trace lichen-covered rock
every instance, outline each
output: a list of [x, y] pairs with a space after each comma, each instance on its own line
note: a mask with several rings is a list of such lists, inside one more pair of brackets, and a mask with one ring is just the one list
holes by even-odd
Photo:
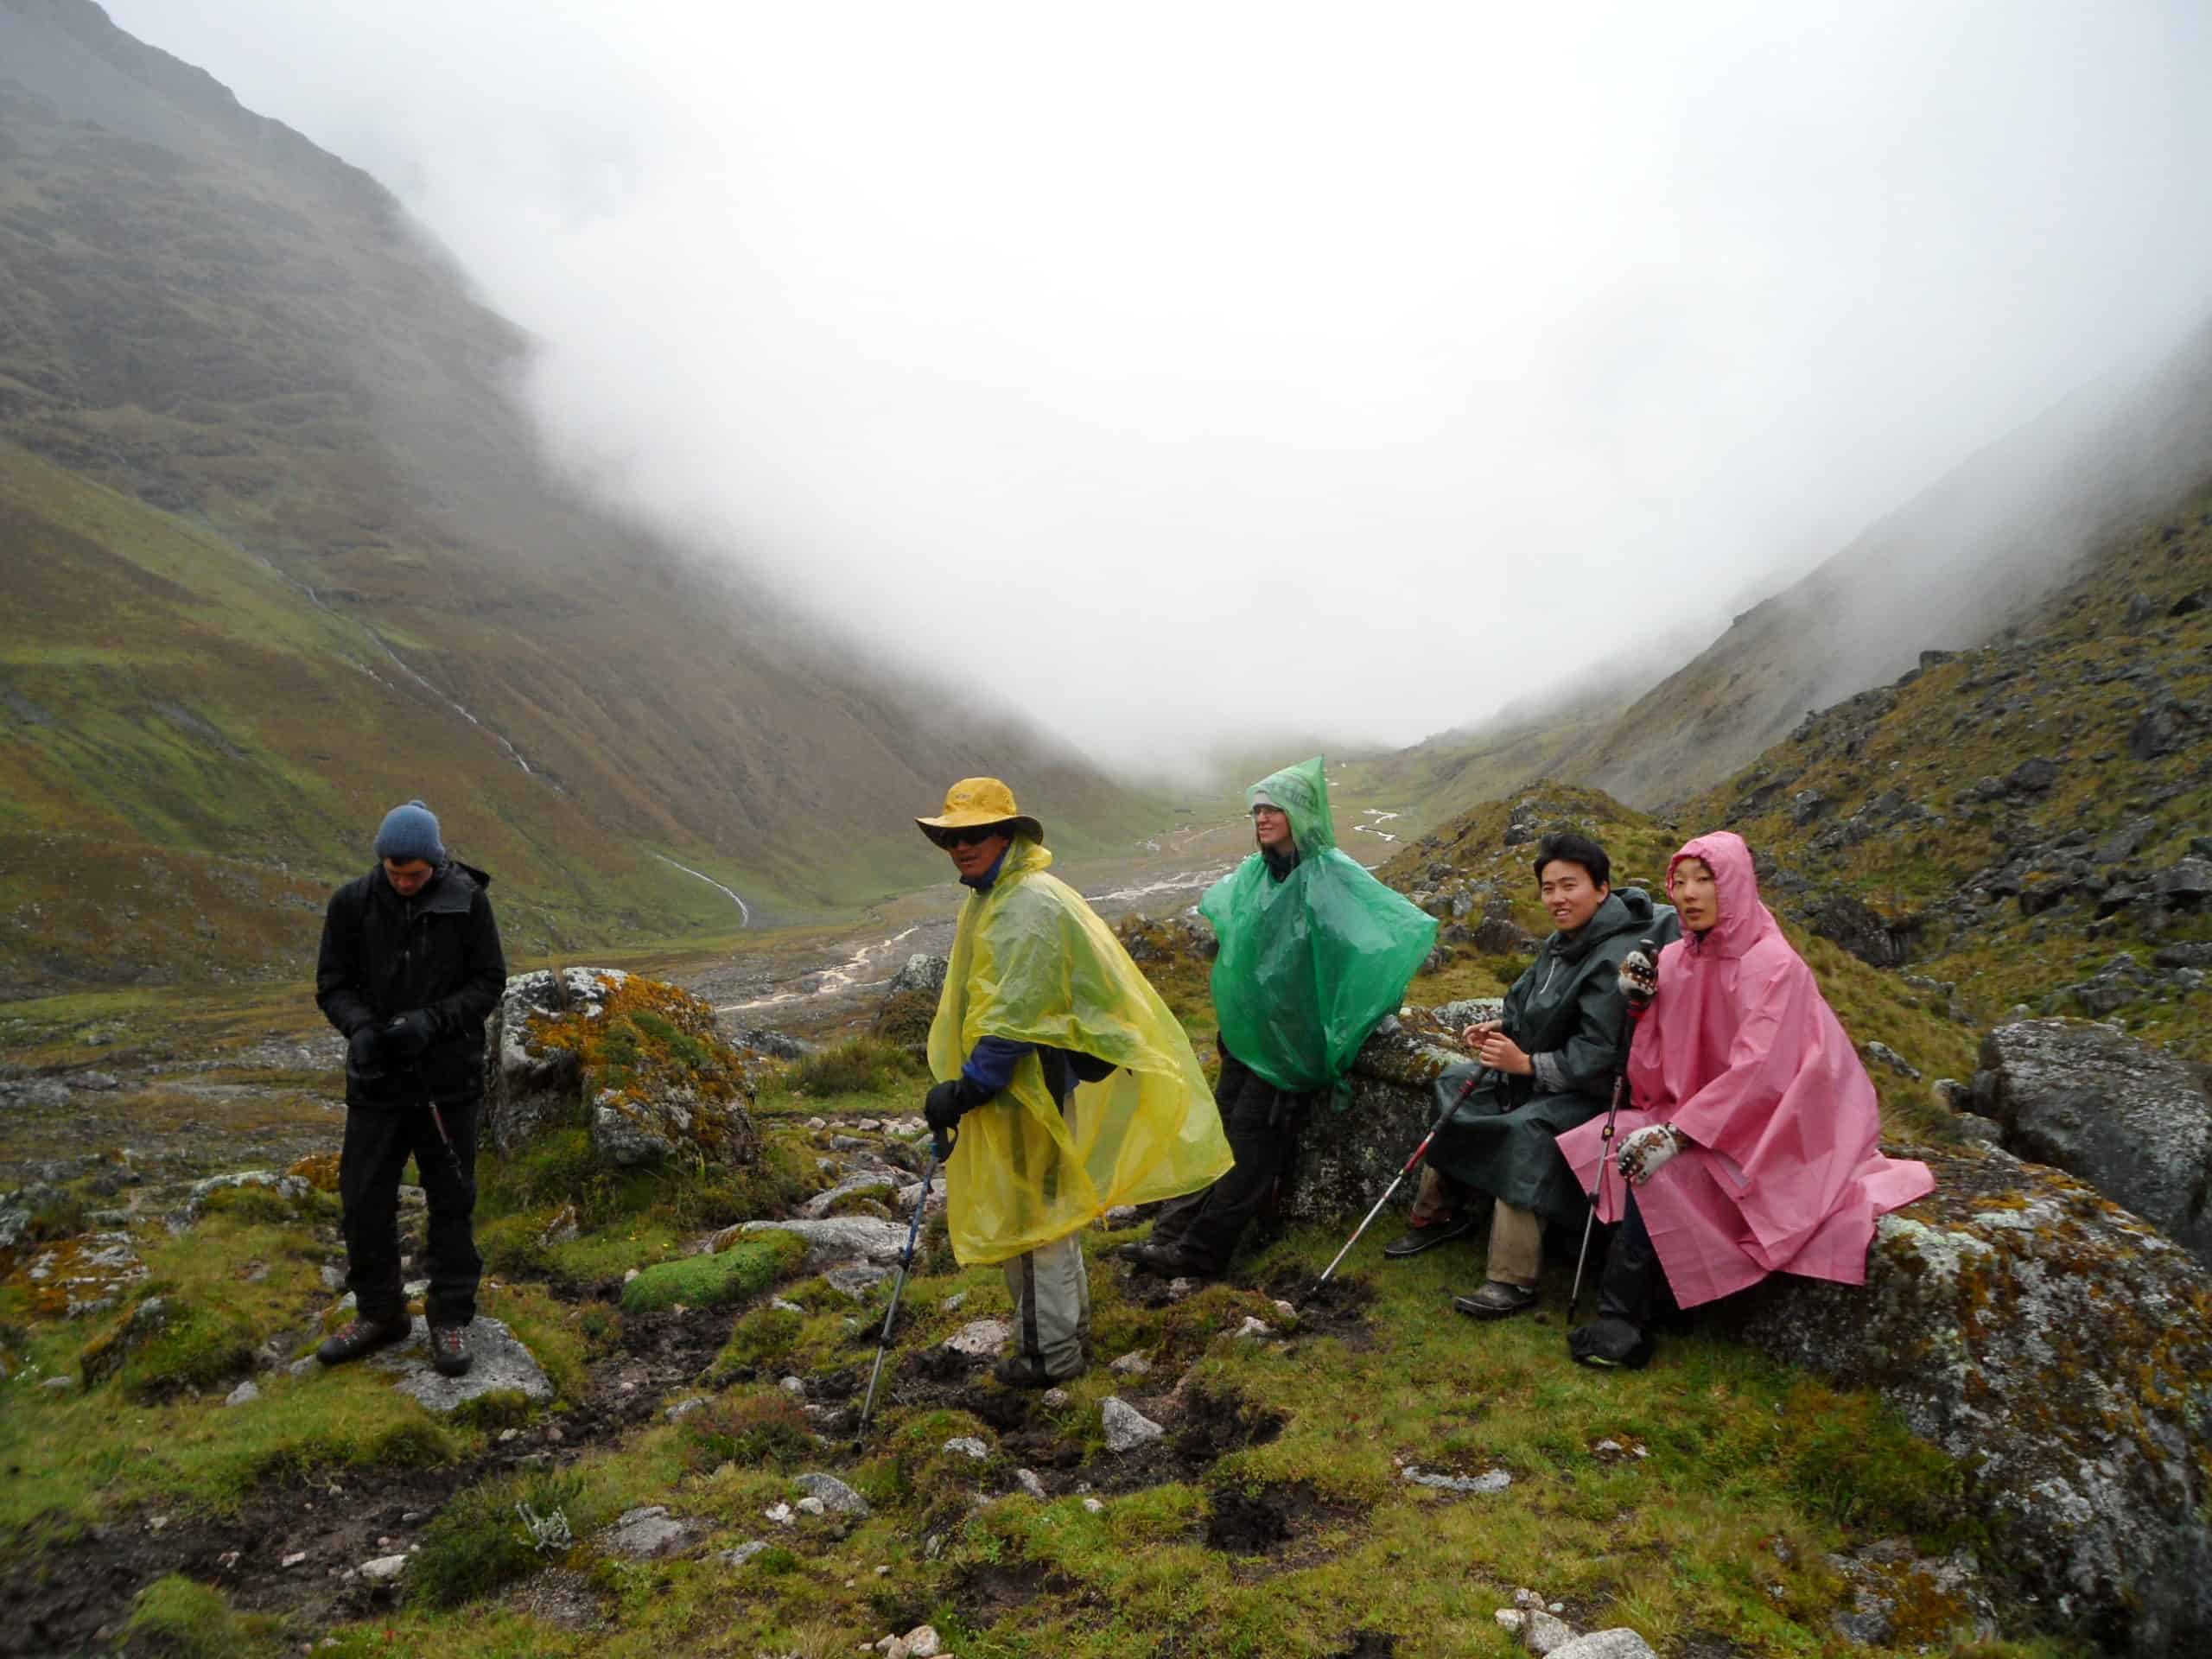
[[585, 1124], [601, 1159], [623, 1166], [669, 1160], [721, 1164], [747, 1164], [758, 1156], [760, 1142], [747, 1108], [744, 1062], [720, 1035], [710, 1005], [679, 988], [615, 969], [571, 968], [557, 973], [545, 970], [512, 976], [493, 1019], [487, 1048], [486, 1120], [493, 1145], [510, 1155], [551, 1128]]
[[[1351, 1105], [1341, 1114], [1325, 1104], [1309, 1113], [1301, 1140], [1301, 1176], [1285, 1211], [1295, 1221], [1335, 1221], [1349, 1215], [1363, 1215], [1389, 1185], [1433, 1120], [1429, 1084], [1446, 1068], [1469, 1058], [1454, 1044], [1460, 1025], [1447, 1025], [1426, 1010], [1413, 1010], [1401, 1019], [1387, 1019], [1360, 1051], [1350, 1077]], [[1396, 1196], [1402, 1204], [1410, 1203], [1414, 1184], [1409, 1178]]]
[[2058, 1624], [2077, 1628], [2107, 1648], [2144, 1655], [2203, 1650], [2212, 1634], [2212, 1281], [2202, 1265], [2163, 1235], [2068, 1175], [2001, 1154], [1911, 1148], [1936, 1174], [1935, 1193], [1879, 1222], [1863, 1288], [1778, 1275], [1714, 1313], [1762, 1351], [1847, 1386], [1877, 1389], [1911, 1428], [1960, 1460], [1975, 1509], [1994, 1519], [1999, 1564], [2034, 1591]]
[[2077, 1175], [2114, 1201], [2151, 1222], [2204, 1261], [2212, 1262], [2212, 1217], [2206, 1215], [2207, 1183], [2212, 1183], [2212, 1103], [2190, 1066], [2164, 1051], [2106, 1025], [2063, 1019], [2020, 1020], [1994, 1028], [1984, 1038], [1969, 1109], [1999, 1124], [2007, 1150]]
[[949, 970], [949, 958], [923, 952], [911, 955], [888, 983], [885, 992], [887, 1001], [905, 993], [919, 992], [934, 1000], [941, 991]]
[[281, 1175], [269, 1170], [246, 1170], [205, 1179], [194, 1183], [189, 1190], [186, 1213], [188, 1219], [197, 1219], [205, 1211], [210, 1200], [220, 1193], [259, 1189], [271, 1193], [280, 1199], [294, 1203], [305, 1199], [315, 1188], [310, 1179], [302, 1175], [288, 1173]]
[[111, 1231], [69, 1239], [37, 1249], [8, 1281], [27, 1289], [31, 1310], [41, 1316], [78, 1319], [117, 1306], [126, 1291], [147, 1277], [148, 1271], [130, 1234]]
[[818, 1270], [856, 1259], [887, 1263], [897, 1262], [905, 1250], [909, 1229], [905, 1224], [861, 1216], [843, 1216], [819, 1219], [749, 1221], [717, 1233], [711, 1243], [716, 1251], [725, 1250], [748, 1235], [775, 1231], [791, 1233], [807, 1244], [807, 1267]]

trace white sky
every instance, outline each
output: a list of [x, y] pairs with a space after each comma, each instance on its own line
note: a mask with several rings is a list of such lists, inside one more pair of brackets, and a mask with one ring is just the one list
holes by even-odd
[[1857, 0], [1852, 4], [764, 4], [652, 0], [109, 0], [115, 20], [380, 178], [462, 259], [491, 302], [544, 341], [531, 394], [559, 451], [615, 495], [819, 604], [884, 650], [1002, 686], [1007, 698], [1109, 762], [1156, 765], [1219, 739], [1293, 729], [1408, 741], [1688, 626], [1705, 637], [1961, 460], [2084, 383], [2138, 368], [2212, 311], [2212, 8], [2086, 0]]

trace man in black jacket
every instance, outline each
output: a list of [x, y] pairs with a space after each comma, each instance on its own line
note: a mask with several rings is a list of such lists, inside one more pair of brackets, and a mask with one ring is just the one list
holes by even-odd
[[399, 1179], [411, 1155], [428, 1201], [430, 1283], [427, 1307], [432, 1359], [441, 1373], [458, 1376], [469, 1368], [467, 1338], [482, 1262], [473, 1243], [474, 1157], [483, 1086], [484, 1023], [504, 992], [506, 968], [482, 872], [448, 859], [435, 817], [418, 800], [389, 812], [376, 839], [377, 868], [335, 892], [327, 907], [317, 970], [317, 1005], [348, 1040], [346, 1131], [339, 1174], [350, 1286], [358, 1315], [317, 1350], [325, 1364], [352, 1360], [409, 1335], [396, 1224]]

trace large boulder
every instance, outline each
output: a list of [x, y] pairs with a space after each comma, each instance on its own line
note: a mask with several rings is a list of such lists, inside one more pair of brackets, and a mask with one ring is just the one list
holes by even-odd
[[2108, 1025], [2065, 1019], [2018, 1020], [1992, 1030], [1984, 1038], [1968, 1109], [2001, 1126], [2002, 1145], [2019, 1156], [2068, 1171], [2161, 1229], [2202, 1260], [2212, 1263], [2212, 1217], [2206, 1215], [2206, 1187], [2212, 1179], [2212, 1103], [2192, 1067], [2171, 1054]]
[[2079, 1180], [2000, 1152], [1910, 1149], [1936, 1172], [1936, 1192], [1879, 1222], [1864, 1287], [1779, 1275], [1716, 1311], [1743, 1338], [1772, 1357], [1849, 1387], [1876, 1389], [1916, 1433], [1958, 1459], [1974, 1507], [1997, 1522], [1999, 1559], [2056, 1618], [2111, 1649], [2146, 1656], [2208, 1650], [2212, 1622], [2212, 1279], [2190, 1254]]
[[509, 1156], [552, 1127], [588, 1126], [594, 1151], [607, 1162], [626, 1166], [670, 1160], [721, 1164], [747, 1164], [759, 1155], [760, 1141], [747, 1110], [743, 1058], [719, 1035], [711, 1006], [681, 988], [616, 969], [574, 968], [512, 976], [493, 1020], [487, 1048], [486, 1120], [492, 1144]]
[[[1340, 1113], [1324, 1102], [1309, 1113], [1301, 1140], [1300, 1178], [1284, 1211], [1294, 1220], [1330, 1222], [1364, 1214], [1389, 1185], [1435, 1117], [1429, 1085], [1442, 1071], [1468, 1057], [1452, 1043], [1459, 1027], [1475, 1018], [1496, 1017], [1489, 1007], [1455, 1006], [1446, 1011], [1412, 1010], [1402, 1019], [1387, 1019], [1362, 1048], [1350, 1078], [1350, 1104]], [[1395, 1195], [1400, 1205], [1410, 1204], [1415, 1182], [1408, 1178]]]

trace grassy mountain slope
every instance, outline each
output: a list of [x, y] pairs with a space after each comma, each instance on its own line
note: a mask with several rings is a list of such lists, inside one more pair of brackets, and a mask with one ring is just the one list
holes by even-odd
[[[455, 847], [509, 877], [504, 893], [601, 938], [727, 925], [729, 900], [652, 857], [661, 852], [785, 914], [827, 909], [938, 874], [907, 820], [959, 775], [1007, 774], [1072, 852], [1118, 844], [1155, 820], [1152, 806], [1001, 715], [967, 715], [943, 687], [880, 684], [805, 617], [590, 504], [548, 471], [510, 390], [527, 356], [517, 331], [483, 308], [373, 181], [239, 105], [208, 77], [127, 37], [83, 0], [0, 0], [0, 486], [16, 535], [44, 549], [35, 606], [10, 607], [0, 636], [9, 690], [50, 716], [16, 726], [3, 751], [18, 828], [99, 841], [112, 852], [279, 862], [321, 884], [354, 868], [376, 809], [418, 792], [445, 813]], [[59, 983], [141, 956], [162, 974], [238, 950], [251, 963], [275, 921], [221, 912], [209, 952], [164, 957], [111, 908], [79, 915], [86, 939], [39, 967], [11, 957], [4, 978]]]
[[[2212, 491], [2106, 540], [2066, 585], [1982, 648], [1939, 660], [1819, 714], [1749, 768], [1681, 809], [1684, 822], [1736, 827], [1785, 875], [1779, 902], [1863, 954], [1957, 985], [1961, 997], [1989, 1016], [2016, 1004], [2109, 1017], [2201, 1058], [2212, 1058], [2212, 1018], [2186, 957], [2212, 966], [2212, 901], [2173, 890], [2187, 860], [2212, 858]], [[2108, 973], [2123, 952], [2135, 963]]]
[[1790, 732], [1806, 713], [1906, 671], [1923, 649], [1972, 646], [2013, 619], [2058, 582], [2082, 550], [2145, 514], [2158, 512], [2212, 476], [2212, 327], [2204, 329], [2150, 381], [2121, 395], [2074, 399], [1968, 461], [1789, 588], [1737, 617], [1718, 641], [1643, 696], [1597, 743], [1561, 760], [1559, 772], [1641, 804], [1680, 801], [1713, 785]]

